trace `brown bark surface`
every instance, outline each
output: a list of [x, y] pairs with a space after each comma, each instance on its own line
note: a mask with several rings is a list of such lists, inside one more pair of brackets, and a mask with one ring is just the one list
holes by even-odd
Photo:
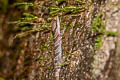
[[[11, 80], [55, 80], [55, 71], [54, 60], [55, 56], [54, 51], [54, 44], [52, 32], [50, 24], [53, 19], [56, 15], [60, 17], [61, 27], [61, 32], [62, 40], [63, 63], [61, 66], [60, 76], [59, 80], [119, 80], [120, 78], [120, 21], [120, 1], [118, 0], [62, 0], [57, 0], [61, 2], [56, 3], [56, 0], [18, 0], [11, 0], [13, 1], [5, 0], [1, 0], [0, 3], [0, 79]], [[29, 21], [32, 15], [37, 16], [33, 20], [29, 22], [24, 21], [25, 15], [29, 16]], [[35, 5], [27, 4], [23, 3], [19, 5], [14, 5], [17, 3], [24, 2], [30, 2]], [[58, 8], [58, 13], [53, 12]], [[25, 13], [27, 13], [32, 14], [31, 16]]]

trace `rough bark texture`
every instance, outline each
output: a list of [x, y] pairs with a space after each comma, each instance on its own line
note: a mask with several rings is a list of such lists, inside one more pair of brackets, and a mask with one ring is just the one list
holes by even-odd
[[[23, 7], [15, 6], [17, 7], [9, 6], [18, 1], [25, 1], [30, 2], [26, 0], [15, 0], [13, 1], [9, 1], [6, 4], [4, 1], [0, 1], [1, 4], [5, 5], [5, 10], [0, 6], [0, 49], [0, 78], [3, 78], [7, 80], [11, 79], [12, 80], [55, 80], [55, 68], [54, 61], [55, 57], [54, 50], [54, 44], [52, 32], [52, 29], [50, 25], [54, 17], [54, 16], [59, 15], [61, 24], [61, 33], [64, 32], [64, 34], [61, 34], [62, 40], [63, 64], [61, 64], [60, 80], [119, 80], [120, 78], [120, 49], [119, 51], [120, 45], [120, 4], [120, 0], [82, 0], [79, 2], [76, 0], [69, 0], [57, 3], [57, 7], [56, 6], [56, 0], [40, 0], [30, 1], [34, 3], [34, 8], [32, 5], [28, 8], [23, 9]], [[39, 18], [23, 25], [23, 22], [19, 22], [16, 24], [9, 24], [10, 21], [17, 21], [19, 17], [23, 17], [22, 13], [24, 12], [33, 14]], [[32, 29], [24, 31], [20, 30], [25, 26], [33, 27]], [[57, 9], [59, 10], [55, 15], [55, 12], [49, 13]], [[50, 15], [53, 14], [54, 13], [54, 15]]]

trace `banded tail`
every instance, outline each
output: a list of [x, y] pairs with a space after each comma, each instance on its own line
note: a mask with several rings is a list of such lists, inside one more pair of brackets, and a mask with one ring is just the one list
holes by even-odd
[[62, 64], [62, 48], [61, 43], [62, 45], [62, 41], [61, 37], [62, 39], [60, 32], [60, 23], [58, 15], [57, 17], [55, 17], [51, 24], [53, 34], [54, 40], [54, 53], [55, 55], [54, 60], [55, 70], [55, 74], [56, 80], [59, 80], [59, 75], [61, 68], [60, 64]]

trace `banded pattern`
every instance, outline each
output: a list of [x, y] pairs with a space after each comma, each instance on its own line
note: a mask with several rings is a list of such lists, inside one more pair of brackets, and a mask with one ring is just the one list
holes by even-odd
[[61, 45], [62, 43], [60, 31], [60, 23], [58, 15], [57, 17], [55, 17], [51, 24], [53, 34], [54, 40], [54, 52], [55, 56], [54, 60], [55, 68], [55, 74], [56, 80], [59, 80], [59, 75], [61, 67], [60, 64], [62, 64], [62, 46]]

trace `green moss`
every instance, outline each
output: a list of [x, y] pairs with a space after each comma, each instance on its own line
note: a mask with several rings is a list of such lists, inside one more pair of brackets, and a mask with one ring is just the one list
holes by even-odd
[[18, 5], [25, 5], [30, 6], [34, 6], [34, 4], [29, 2], [19, 2], [14, 4], [15, 6]]
[[70, 64], [67, 62], [65, 62], [63, 63], [57, 66], [64, 66]]
[[93, 26], [93, 32], [94, 30], [97, 34], [98, 33], [97, 37], [95, 41], [95, 43], [94, 50], [98, 50], [102, 45], [102, 38], [105, 34], [105, 27], [103, 26], [105, 26], [102, 18], [100, 17], [102, 15], [99, 15], [98, 17], [97, 15], [94, 19], [93, 24], [92, 28]]
[[107, 34], [106, 32], [107, 36], [117, 36], [117, 33], [115, 32], [107, 32]]
[[14, 6], [24, 6], [24, 10], [28, 10], [28, 9], [31, 5], [33, 8], [34, 4], [30, 2], [17, 2], [19, 3], [15, 3]]
[[[69, 5], [63, 8], [62, 8], [58, 6], [48, 6], [50, 7], [46, 6], [39, 6], [39, 8], [46, 8], [50, 10], [49, 15], [54, 16], [59, 14], [60, 13], [67, 12], [65, 13], [70, 12], [71, 12], [71, 15], [75, 13], [78, 13], [84, 11], [89, 4], [87, 3], [85, 4], [86, 3], [82, 0], [77, 0], [77, 2], [78, 2], [82, 3], [80, 2], [85, 3], [82, 5], [78, 5], [80, 6], [74, 5]], [[67, 0], [57, 0], [58, 3], [63, 2], [67, 2]]]
[[98, 37], [95, 41], [95, 45], [94, 50], [98, 50], [102, 45], [102, 36], [98, 36]]
[[93, 25], [92, 26], [94, 31], [101, 33], [103, 33], [103, 35], [105, 31], [104, 27], [104, 23], [102, 19], [101, 20], [100, 16], [98, 16], [94, 18]]
[[71, 11], [73, 13], [81, 12], [81, 11], [85, 10], [86, 5], [76, 6], [70, 5], [72, 6], [63, 7], [65, 8], [61, 8], [55, 7], [57, 8], [51, 8], [51, 10], [50, 15], [54, 15], [52, 16], [56, 15], [61, 12], [70, 12]]
[[51, 31], [49, 38], [50, 41], [54, 40], [53, 39], [53, 35]]
[[46, 43], [44, 43], [40, 45], [40, 49], [43, 51], [45, 51], [45, 49], [49, 47], [49, 45], [46, 41]]
[[32, 14], [28, 13], [23, 13], [20, 18], [16, 21], [12, 21], [8, 23], [11, 24], [18, 24], [22, 25], [27, 24], [32, 24], [33, 21], [37, 21], [39, 18], [36, 16]]
[[29, 22], [35, 20], [39, 19], [37, 18], [39, 17], [32, 15], [34, 14], [27, 13], [23, 13], [23, 16], [22, 14], [21, 18], [18, 19], [22, 22]]
[[28, 26], [24, 26], [26, 27], [21, 28], [21, 31], [27, 31], [32, 29], [32, 28]]

